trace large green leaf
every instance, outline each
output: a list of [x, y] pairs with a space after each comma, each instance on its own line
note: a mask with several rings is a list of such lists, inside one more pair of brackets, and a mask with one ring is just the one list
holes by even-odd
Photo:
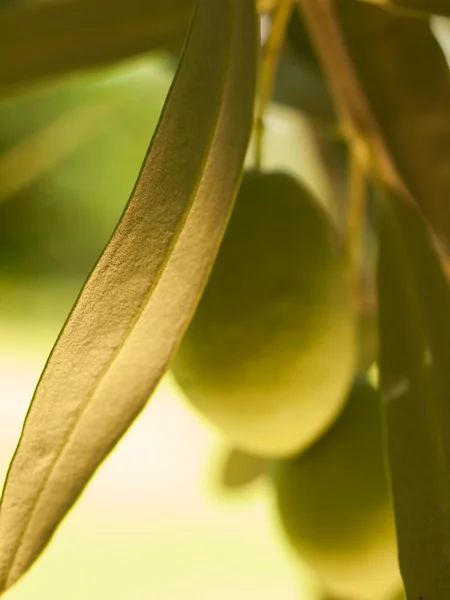
[[380, 360], [381, 383], [387, 420], [389, 457], [398, 537], [400, 566], [408, 600], [426, 599], [445, 600], [450, 597], [450, 290], [427, 228], [414, 205], [394, 194], [389, 194], [382, 204], [380, 232], [379, 287], [381, 347]]
[[63, 1], [42, 2], [0, 10], [0, 92], [4, 92], [15, 86], [26, 84], [45, 77], [56, 76], [84, 68], [97, 66], [163, 47], [181, 43], [187, 31], [195, 0], [94, 0], [67, 0]]
[[353, 0], [328, 0], [318, 3], [301, 0], [301, 5], [313, 32], [342, 113], [365, 138], [376, 148], [384, 179], [402, 193], [408, 192], [419, 204], [433, 226], [449, 240], [450, 233], [450, 73], [446, 59], [430, 28], [428, 20], [402, 18], [378, 7]]
[[254, 0], [199, 0], [195, 19], [176, 77], [131, 199], [107, 247], [88, 280], [54, 348], [36, 390], [6, 482], [0, 513], [0, 590], [10, 587], [33, 563], [94, 472], [143, 407], [168, 366], [199, 300], [226, 225], [237, 189], [252, 123], [258, 41]]
[[410, 10], [412, 15], [417, 12], [418, 16], [423, 14], [426, 15], [434, 14], [432, 15], [450, 16], [450, 4], [448, 0], [366, 0], [366, 1], [383, 6], [387, 8], [405, 10], [407, 15]]

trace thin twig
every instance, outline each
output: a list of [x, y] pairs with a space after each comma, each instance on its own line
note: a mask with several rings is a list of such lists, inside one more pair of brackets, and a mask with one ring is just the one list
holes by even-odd
[[257, 168], [261, 168], [262, 158], [262, 148], [264, 132], [264, 115], [272, 95], [276, 70], [288, 23], [292, 13], [295, 0], [280, 0], [279, 4], [274, 14], [270, 33], [263, 50], [263, 59], [255, 122], [255, 164]]
[[362, 270], [364, 258], [364, 230], [366, 214], [366, 169], [361, 154], [360, 141], [354, 137], [349, 146], [349, 155], [350, 159], [348, 183], [348, 199], [346, 229], [347, 235], [347, 263], [351, 287], [356, 306], [359, 307], [362, 301]]

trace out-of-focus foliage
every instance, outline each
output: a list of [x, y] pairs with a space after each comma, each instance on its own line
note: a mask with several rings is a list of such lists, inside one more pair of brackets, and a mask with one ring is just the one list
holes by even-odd
[[42, 86], [30, 92], [0, 101], [0, 269], [2, 275], [85, 277], [98, 257], [122, 211], [135, 182], [168, 85], [168, 78], [163, 69], [164, 61], [150, 58], [97, 74], [62, 81], [58, 84]]
[[[196, 4], [195, 0], [96, 0], [94, 4], [89, 0], [1, 0], [0, 5], [0, 56], [4, 57], [0, 63], [0, 93], [7, 93], [12, 89], [49, 77], [55, 77], [83, 69], [101, 66], [161, 48], [177, 52], [181, 51]], [[279, 4], [279, 0], [257, 0], [256, 5], [261, 14], [273, 12]]]
[[[450, 172], [448, 168], [448, 158], [450, 154], [450, 72], [445, 57], [432, 32], [428, 20], [403, 18], [376, 7], [358, 1], [330, 0], [322, 4], [305, 2], [301, 6], [314, 31], [320, 52], [341, 111], [363, 139], [377, 153], [370, 160], [379, 174], [398, 191], [410, 194], [421, 207], [437, 231], [446, 237], [450, 237], [450, 206], [447, 201], [450, 184]], [[320, 40], [322, 22], [327, 22], [331, 37]]]
[[141, 0], [97, 0], [94, 4], [89, 0], [47, 0], [30, 4], [19, 2], [0, 12], [0, 57], [0, 92], [6, 92], [44, 78], [58, 76], [89, 67], [97, 67], [155, 49], [166, 48], [181, 48], [195, 5], [194, 0], [149, 0], [145, 2]]
[[287, 104], [301, 111], [309, 117], [326, 124], [335, 122], [335, 113], [332, 101], [325, 78], [310, 39], [310, 35], [306, 29], [299, 12], [295, 10], [292, 15], [286, 34], [286, 44], [278, 66], [274, 92], [274, 100]]
[[432, 598], [444, 600], [450, 588], [448, 565], [450, 553], [450, 492], [449, 483], [450, 435], [450, 410], [448, 402], [448, 392], [450, 384], [450, 290], [428, 230], [414, 206], [394, 194], [387, 194], [382, 205], [382, 221], [380, 231], [379, 293], [380, 305], [381, 347], [380, 365], [381, 380], [389, 433], [389, 454], [399, 538], [400, 564], [408, 598]]

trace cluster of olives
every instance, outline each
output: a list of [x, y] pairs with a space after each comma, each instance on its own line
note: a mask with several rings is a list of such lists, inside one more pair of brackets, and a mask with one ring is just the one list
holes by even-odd
[[245, 172], [231, 218], [202, 298], [171, 367], [176, 382], [193, 405], [223, 432], [236, 449], [230, 460], [244, 460], [250, 479], [264, 470], [275, 491], [278, 519], [292, 547], [317, 573], [328, 593], [350, 600], [389, 600], [401, 589], [395, 527], [385, 455], [384, 425], [378, 393], [361, 370], [359, 327], [336, 234], [326, 213], [299, 181], [284, 173], [266, 173], [254, 170]]

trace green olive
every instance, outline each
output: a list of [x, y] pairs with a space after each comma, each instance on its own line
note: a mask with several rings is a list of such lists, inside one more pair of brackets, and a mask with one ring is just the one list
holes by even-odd
[[276, 492], [277, 509], [284, 532], [299, 556], [314, 568], [329, 590], [350, 600], [383, 600], [393, 595], [401, 583], [398, 567], [396, 534], [384, 445], [384, 426], [378, 394], [365, 380], [358, 380], [351, 393], [345, 408], [338, 419], [325, 435], [303, 453], [292, 459], [275, 461], [270, 469]]
[[245, 173], [231, 218], [205, 291], [173, 364], [173, 372], [178, 383], [193, 405], [225, 434], [234, 445], [251, 453], [267, 456], [289, 455], [308, 445], [332, 423], [341, 410], [353, 377], [357, 352], [356, 327], [347, 284], [335, 237], [326, 214], [307, 190], [296, 180], [287, 174], [250, 171]]

